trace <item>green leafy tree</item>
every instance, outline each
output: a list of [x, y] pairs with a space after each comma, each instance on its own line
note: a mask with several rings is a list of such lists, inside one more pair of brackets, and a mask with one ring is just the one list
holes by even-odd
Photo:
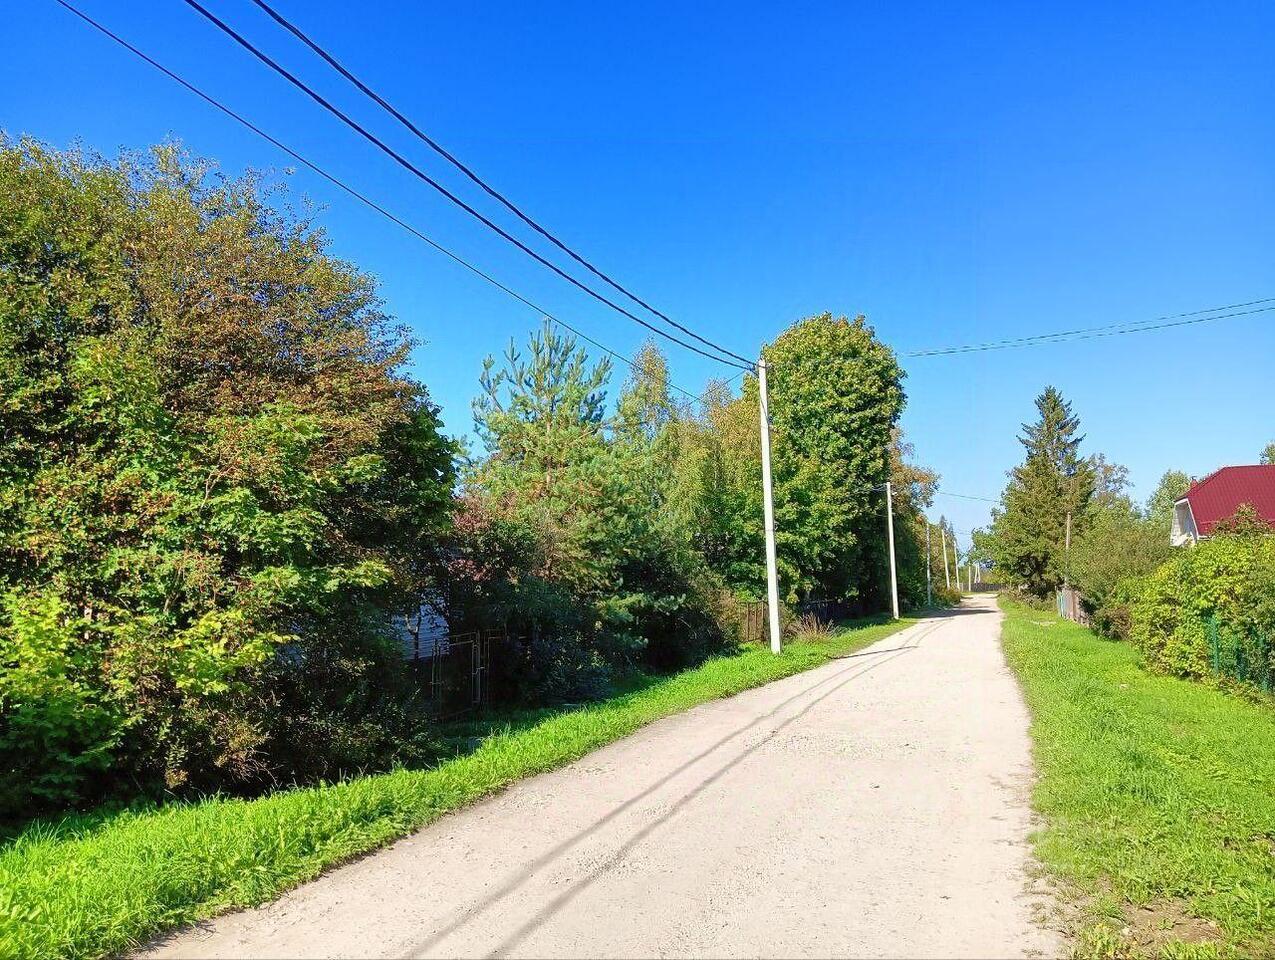
[[713, 617], [712, 595], [717, 585], [694, 548], [685, 513], [671, 496], [679, 440], [679, 412], [669, 398], [666, 363], [654, 348], [644, 349], [620, 397], [616, 417], [607, 417], [605, 389], [611, 368], [606, 361], [592, 365], [572, 337], [557, 334], [549, 324], [530, 339], [527, 355], [511, 346], [500, 366], [491, 358], [485, 365], [474, 417], [488, 456], [474, 468], [469, 483], [506, 522], [530, 531], [537, 549], [518, 594], [552, 601], [522, 605], [535, 611], [533, 631], [539, 639], [523, 689], [528, 696], [554, 698], [600, 692], [612, 672], [638, 662], [664, 667], [690, 662], [720, 648], [725, 636]]
[[1090, 512], [1109, 508], [1132, 509], [1132, 504], [1126, 493], [1129, 486], [1129, 469], [1123, 465], [1109, 461], [1103, 453], [1096, 453], [1089, 458], [1089, 465], [1093, 473], [1093, 494], [1089, 506]]
[[1119, 638], [1127, 627], [1128, 615], [1120, 596], [1120, 585], [1133, 579], [1148, 576], [1174, 552], [1168, 537], [1157, 523], [1143, 516], [1129, 501], [1092, 507], [1084, 531], [1073, 540], [1070, 570], [1071, 580], [1080, 591], [1089, 610], [1095, 613], [1099, 627]]
[[222, 179], [172, 146], [113, 163], [28, 142], [0, 145], [0, 763], [5, 784], [0, 812], [97, 797], [114, 786], [247, 788], [288, 778], [328, 774], [400, 756], [388, 716], [403, 717], [410, 694], [392, 704], [397, 665], [387, 635], [388, 612], [412, 601], [431, 579], [431, 538], [445, 527], [450, 499], [452, 450], [423, 387], [402, 373], [410, 343], [382, 311], [371, 279], [328, 254], [323, 233], [266, 203], [258, 178]]
[[1265, 465], [1275, 464], [1275, 440], [1265, 446], [1260, 454], [1259, 463]]
[[1192, 482], [1190, 477], [1182, 471], [1169, 470], [1164, 473], [1146, 504], [1146, 515], [1167, 540], [1171, 527], [1175, 503], [1186, 493]]
[[[795, 323], [763, 352], [770, 367], [777, 538], [786, 595], [794, 599], [810, 596], [853, 599], [871, 609], [888, 609], [886, 569], [887, 561], [882, 486], [891, 475], [890, 446], [905, 400], [902, 384], [904, 374], [894, 353], [878, 339], [862, 315], [852, 320], [827, 313]], [[757, 384], [751, 377], [745, 383], [743, 402], [756, 406]]]
[[1011, 471], [1001, 508], [994, 512], [989, 546], [998, 568], [1029, 593], [1043, 599], [1061, 584], [1064, 574], [1064, 546], [1066, 519], [1071, 514], [1074, 536], [1082, 532], [1095, 485], [1095, 472], [1092, 464], [1078, 454], [1083, 435], [1078, 435], [1079, 421], [1056, 388], [1048, 387], [1035, 401], [1039, 419], [1024, 426], [1020, 440], [1027, 454], [1023, 463]]

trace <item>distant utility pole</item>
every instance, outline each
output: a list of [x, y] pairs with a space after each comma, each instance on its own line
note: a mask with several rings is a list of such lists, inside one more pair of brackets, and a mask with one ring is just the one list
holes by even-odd
[[781, 652], [780, 624], [772, 476], [771, 471], [770, 423], [768, 404], [767, 364], [763, 357], [757, 364], [759, 387], [760, 426], [762, 462], [768, 606], [771, 650], [775, 655]]
[[931, 543], [931, 525], [926, 517], [926, 568], [927, 608], [932, 606], [931, 565], [932, 556]]
[[892, 610], [893, 618], [897, 620], [900, 614], [899, 607], [894, 535], [892, 503], [892, 483], [888, 480], [885, 484], [888, 543], [889, 550]]
[[955, 576], [956, 588], [960, 592], [959, 571], [959, 557], [957, 540], [954, 532], [953, 546], [953, 568]]
[[944, 561], [945, 581], [945, 587], [950, 590], [951, 586], [951, 582], [948, 562], [948, 558], [946, 538], [946, 528], [940, 523], [942, 552]]

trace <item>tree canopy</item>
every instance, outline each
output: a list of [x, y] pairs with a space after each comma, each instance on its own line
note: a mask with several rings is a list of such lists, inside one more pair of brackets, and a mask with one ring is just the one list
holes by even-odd
[[[410, 342], [383, 312], [370, 277], [327, 253], [323, 232], [265, 203], [259, 178], [222, 179], [172, 146], [112, 163], [27, 142], [0, 147], [0, 755], [12, 791], [0, 804], [81, 796], [115, 768], [146, 784], [246, 784], [294, 775], [315, 758], [315, 741], [341, 717], [371, 714], [388, 687], [371, 676], [386, 659], [386, 632], [370, 614], [403, 603], [429, 580], [432, 558], [420, 545], [445, 525], [452, 480], [452, 444], [443, 437], [427, 391], [402, 370]], [[379, 738], [353, 739], [344, 760], [357, 764], [378, 753]]]
[[[1071, 515], [1073, 537], [1083, 531], [1086, 521], [1086, 510], [1095, 493], [1096, 478], [1094, 464], [1080, 456], [1079, 449], [1084, 437], [1079, 434], [1079, 420], [1058, 390], [1050, 386], [1035, 401], [1038, 419], [1024, 426], [1020, 441], [1027, 453], [1024, 462], [1012, 470], [1001, 508], [994, 513], [990, 535], [985, 541], [998, 569], [1032, 594], [1043, 598], [1059, 587], [1064, 577], [1064, 545], [1067, 517]], [[1109, 487], [1112, 481], [1112, 470], [1104, 470]]]

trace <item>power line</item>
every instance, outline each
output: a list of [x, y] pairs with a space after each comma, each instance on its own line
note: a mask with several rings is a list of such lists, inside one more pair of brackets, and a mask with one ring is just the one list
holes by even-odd
[[[485, 281], [596, 348], [636, 370], [637, 366], [632, 359], [606, 346], [566, 321], [560, 319], [467, 260], [434, 240], [355, 188], [308, 159], [256, 125], [251, 121], [197, 87], [65, 0], [55, 0], [58, 4], [216, 109], [242, 125], [327, 181]], [[669, 381], [668, 386], [692, 400], [702, 402], [706, 393], [697, 395]], [[727, 381], [727, 385], [750, 370], [744, 369]]]
[[[1144, 321], [1128, 321], [1100, 326], [966, 345], [910, 352], [903, 355], [909, 357], [924, 357], [996, 350], [1050, 343], [1061, 343], [1171, 328], [1261, 313], [1275, 310], [1275, 306], [1255, 306], [1275, 303], [1275, 298], [1265, 298], [1257, 300], [1166, 316]], [[1237, 310], [1242, 307], [1255, 307], [1255, 309]], [[1236, 312], [1218, 313], [1229, 310]]]
[[196, 0], [184, 0], [187, 4], [215, 25], [258, 59], [292, 84], [404, 168], [529, 256], [593, 298], [658, 335], [711, 360], [740, 369], [753, 369], [747, 360], [745, 365], [717, 356], [662, 330], [596, 291], [533, 250], [416, 166], [259, 49]]
[[995, 503], [1000, 503], [1000, 499], [987, 497], [948, 492], [939, 490], [935, 490], [934, 495], [944, 496], [968, 500]]
[[283, 16], [264, 0], [253, 0], [257, 7], [304, 44], [331, 67], [392, 116], [410, 132], [460, 171], [469, 179], [535, 231], [607, 284], [667, 323], [701, 343], [711, 347], [732, 358], [751, 364], [751, 360], [739, 355], [696, 333], [653, 306], [606, 274], [533, 219], [510, 200], [485, 181], [467, 165], [421, 129], [411, 120], [371, 88], [313, 39]]

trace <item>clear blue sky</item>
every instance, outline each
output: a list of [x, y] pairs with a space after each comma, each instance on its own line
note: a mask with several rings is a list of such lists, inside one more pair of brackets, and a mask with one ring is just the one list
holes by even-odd
[[[277, 6], [499, 188], [656, 306], [747, 355], [801, 315], [865, 312], [883, 338], [902, 351], [1170, 314], [1275, 295], [1275, 6], [1269, 3], [1021, 4], [434, 3], [277, 0]], [[1045, 384], [1057, 384], [1082, 418], [1089, 449], [1128, 466], [1140, 497], [1169, 466], [1200, 474], [1226, 463], [1252, 462], [1274, 434], [1275, 313], [1196, 327], [1060, 346], [908, 361], [906, 429], [921, 461], [941, 471], [947, 491], [996, 496], [1020, 452], [1014, 436]], [[257, 64], [177, 0], [78, 0], [89, 13], [431, 234], [618, 350], [635, 350], [644, 332], [586, 299], [466, 218]], [[46, 0], [25, 0], [6, 11], [0, 42], [0, 127], [64, 146], [76, 140], [105, 153], [176, 137], [229, 170], [287, 168], [290, 161]], [[455, 433], [467, 432], [481, 358], [538, 325], [538, 318], [303, 171], [291, 183], [320, 203], [336, 251], [378, 276], [389, 308], [423, 340], [414, 361]], [[242, 0], [206, 2], [449, 183], [465, 184]], [[672, 349], [675, 380], [697, 390], [714, 371], [705, 360]], [[941, 498], [935, 506], [963, 529], [985, 521], [987, 504]]]

